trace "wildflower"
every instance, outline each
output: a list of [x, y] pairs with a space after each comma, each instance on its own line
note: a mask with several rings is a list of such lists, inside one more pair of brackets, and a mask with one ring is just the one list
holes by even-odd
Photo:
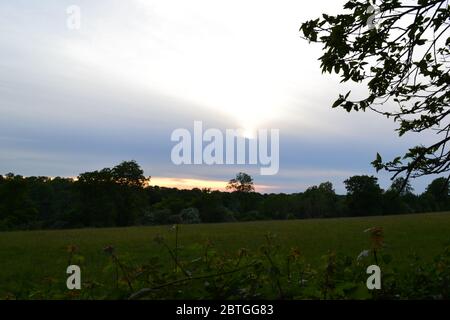
[[78, 247], [74, 245], [70, 244], [72, 245], [68, 245], [67, 248], [67, 252], [71, 254], [72, 254], [78, 251]]
[[369, 250], [363, 250], [357, 257], [357, 261], [359, 261], [363, 259], [364, 258], [369, 256]]
[[106, 253], [112, 255], [114, 252], [114, 247], [110, 245], [109, 245], [105, 247], [104, 246], [103, 251]]
[[248, 256], [249, 253], [247, 249], [245, 248], [240, 248], [238, 251], [238, 256], [242, 257], [244, 256]]
[[383, 228], [381, 227], [374, 227], [364, 230], [364, 232], [369, 233], [370, 233], [370, 237], [372, 248], [372, 249], [377, 250], [382, 248], [384, 244], [383, 242], [384, 242]]
[[43, 280], [43, 282], [50, 285], [55, 283], [58, 281], [53, 277], [45, 277]]
[[300, 257], [300, 250], [297, 248], [291, 248], [291, 251], [290, 256], [295, 259], [298, 259], [296, 258]]
[[213, 244], [211, 240], [209, 239], [208, 238], [205, 242], [205, 247], [211, 247]]

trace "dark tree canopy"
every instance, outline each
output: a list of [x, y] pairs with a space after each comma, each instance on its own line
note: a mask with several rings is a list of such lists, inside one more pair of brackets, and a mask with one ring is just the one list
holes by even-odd
[[226, 188], [229, 190], [240, 192], [251, 192], [255, 190], [253, 180], [251, 176], [245, 173], [241, 172], [236, 175], [236, 178], [230, 180]]
[[308, 188], [303, 194], [303, 201], [301, 209], [307, 217], [313, 218], [317, 218], [330, 217], [336, 214], [337, 208], [336, 209], [337, 200], [337, 196], [331, 182], [325, 182], [317, 186], [313, 186]]
[[125, 161], [121, 163], [113, 168], [105, 168], [99, 171], [87, 172], [79, 175], [78, 180], [81, 183], [103, 183], [107, 184], [110, 183], [114, 183], [125, 186], [144, 187], [151, 179], [144, 176], [144, 172], [136, 161], [132, 160], [133, 161]]
[[445, 0], [420, 0], [410, 1], [394, 0], [374, 1], [375, 8], [369, 1], [351, 0], [344, 5], [345, 13], [334, 16], [324, 14], [321, 18], [302, 23], [301, 30], [305, 38], [312, 42], [323, 43], [323, 54], [320, 58], [322, 72], [339, 74], [343, 82], [353, 81], [367, 87], [367, 96], [360, 100], [353, 100], [350, 92], [339, 96], [332, 107], [342, 107], [349, 112], [369, 109], [394, 120], [398, 125], [399, 136], [409, 133], [434, 133], [435, 141], [427, 145], [412, 146], [407, 153], [385, 163], [379, 153], [373, 164], [377, 170], [384, 169], [393, 173], [393, 179], [400, 175], [404, 175], [406, 179], [432, 174], [448, 173], [450, 169], [450, 149], [448, 143], [450, 139], [450, 124], [448, 115], [450, 114], [450, 11], [449, 2]]
[[409, 181], [407, 181], [404, 177], [401, 177], [394, 179], [389, 189], [389, 191], [391, 191], [397, 194], [403, 195], [404, 196], [413, 193], [414, 189], [411, 185]]
[[426, 193], [434, 197], [434, 199], [438, 202], [445, 202], [449, 200], [450, 189], [449, 182], [444, 178], [437, 178], [430, 183], [426, 190]]
[[347, 199], [349, 210], [352, 214], [357, 216], [364, 215], [380, 214], [382, 210], [381, 203], [383, 191], [378, 184], [378, 179], [373, 176], [360, 175], [362, 176], [353, 176], [344, 181], [347, 191]]
[[81, 201], [79, 218], [83, 224], [98, 226], [111, 226], [116, 225], [123, 226], [130, 225], [135, 223], [145, 201], [145, 196], [142, 190], [147, 184], [150, 178], [146, 178], [143, 171], [136, 161], [125, 161], [112, 168], [107, 168], [97, 171], [81, 173], [78, 177], [77, 184]]
[[121, 185], [140, 187], [144, 186], [148, 183], [150, 179], [144, 176], [144, 172], [136, 161], [132, 160], [133, 161], [125, 161], [114, 167], [111, 171], [112, 176], [115, 182]]
[[[187, 223], [298, 219], [355, 216], [382, 214], [400, 214], [450, 210], [449, 182], [444, 178], [435, 179], [421, 195], [415, 194], [407, 187], [398, 193], [398, 188], [404, 181], [397, 178], [385, 193], [379, 186], [375, 177], [365, 176], [355, 176], [348, 178], [345, 182], [348, 191], [346, 195], [336, 194], [330, 181], [309, 188], [304, 192], [290, 194], [278, 193], [263, 194], [251, 191], [253, 186], [251, 176], [242, 173], [238, 175], [233, 183], [238, 190], [248, 190], [244, 192], [224, 192], [205, 189], [184, 190], [152, 186], [147, 183], [137, 183], [143, 179], [142, 169], [133, 161], [122, 163], [115, 167], [80, 174], [77, 179], [68, 178], [26, 177], [12, 174], [0, 175], [0, 231], [10, 230], [51, 229], [93, 227], [105, 227], [139, 225], [153, 225]], [[122, 172], [116, 176], [112, 172]]]

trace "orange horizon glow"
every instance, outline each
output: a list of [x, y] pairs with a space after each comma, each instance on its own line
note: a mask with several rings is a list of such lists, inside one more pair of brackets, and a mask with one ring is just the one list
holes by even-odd
[[[220, 180], [208, 180], [188, 178], [182, 178], [160, 177], [151, 177], [149, 185], [162, 187], [184, 189], [190, 189], [199, 188], [197, 189], [209, 188], [212, 190], [224, 191], [228, 191], [226, 188], [227, 182]], [[255, 190], [258, 192], [263, 192], [267, 191], [271, 189], [275, 189], [278, 187], [274, 187], [265, 185], [255, 185]]]
[[[154, 186], [170, 188], [176, 188], [182, 190], [188, 190], [196, 188], [201, 189], [208, 188], [215, 191], [230, 191], [226, 189], [228, 183], [227, 181], [217, 180], [209, 180], [189, 178], [162, 177], [154, 177], [152, 176], [149, 183], [145, 184], [148, 186]], [[255, 191], [260, 193], [276, 191], [280, 187], [276, 186], [263, 185], [255, 184]], [[74, 181], [78, 181], [78, 176], [53, 176], [49, 177], [52, 180], [58, 177], [70, 179]]]

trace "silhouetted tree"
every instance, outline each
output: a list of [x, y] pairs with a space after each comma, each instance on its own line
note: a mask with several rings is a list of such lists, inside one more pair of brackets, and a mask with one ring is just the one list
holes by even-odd
[[428, 185], [424, 194], [425, 201], [428, 201], [431, 208], [431, 210], [446, 210], [450, 209], [450, 198], [449, 194], [450, 190], [450, 187], [448, 179], [442, 177], [434, 180]]
[[347, 191], [347, 202], [351, 215], [358, 216], [381, 214], [382, 208], [381, 204], [382, 194], [382, 190], [378, 185], [376, 177], [372, 176], [360, 175], [362, 176], [353, 176], [344, 181]]
[[397, 193], [401, 196], [405, 196], [409, 194], [412, 194], [414, 190], [409, 181], [407, 180], [403, 177], [399, 177], [399, 178], [394, 179], [389, 189], [389, 191], [391, 191]]
[[36, 220], [38, 213], [38, 211], [32, 202], [29, 197], [27, 180], [21, 176], [10, 173], [3, 178], [0, 185], [0, 230], [7, 230], [13, 228], [29, 228], [30, 224]]
[[429, 144], [412, 147], [404, 156], [400, 156], [391, 161], [384, 162], [379, 154], [373, 164], [377, 170], [384, 169], [393, 173], [393, 179], [404, 172], [406, 178], [446, 172], [450, 171], [450, 123], [447, 117], [450, 113], [450, 22], [450, 7], [447, 0], [418, 0], [414, 1], [386, 0], [379, 2], [379, 11], [374, 11], [374, 7], [367, 0], [350, 0], [344, 5], [345, 13], [334, 16], [325, 14], [320, 18], [302, 23], [301, 30], [308, 41], [322, 43], [324, 53], [320, 58], [322, 71], [340, 74], [343, 83], [350, 81], [364, 84], [369, 92], [365, 98], [356, 100], [351, 99], [351, 92], [341, 96], [334, 102], [333, 107], [342, 107], [349, 112], [370, 109], [399, 123], [398, 131], [400, 136], [406, 133], [436, 133], [436, 141]]
[[300, 210], [304, 218], [317, 218], [330, 217], [336, 214], [336, 204], [337, 198], [331, 182], [326, 182], [319, 185], [310, 187], [303, 193], [302, 198], [302, 202]]
[[236, 175], [236, 178], [232, 179], [228, 182], [227, 189], [230, 190], [238, 192], [251, 192], [255, 190], [253, 180], [251, 176], [245, 173], [241, 172]]
[[143, 171], [135, 161], [128, 161], [120, 164], [111, 169], [105, 168], [99, 171], [89, 172], [83, 173], [79, 175], [77, 183], [81, 193], [82, 215], [82, 220], [84, 224], [98, 226], [125, 226], [135, 224], [144, 213], [144, 209], [147, 202], [145, 198], [144, 186], [148, 183], [149, 179], [144, 177]]
[[146, 186], [150, 179], [145, 177], [142, 170], [136, 161], [125, 161], [111, 169], [112, 180], [116, 185], [114, 189], [115, 191], [115, 200], [117, 211], [117, 220], [116, 222], [118, 226], [126, 226], [135, 224], [143, 213], [143, 209], [146, 202], [144, 188]]
[[133, 160], [131, 161], [125, 161], [116, 166], [110, 171], [112, 179], [115, 183], [120, 185], [132, 187], [144, 187], [150, 181], [150, 177], [148, 178], [144, 177], [144, 172], [137, 163], [137, 162]]
[[383, 213], [388, 214], [410, 213], [415, 212], [413, 208], [417, 199], [417, 198], [413, 193], [413, 189], [409, 181], [407, 181], [403, 176], [398, 178], [394, 179], [390, 187], [383, 195]]
[[115, 195], [114, 184], [110, 168], [105, 168], [99, 171], [86, 172], [79, 175], [76, 183], [80, 194], [80, 224], [87, 226], [94, 226], [98, 227], [111, 226], [115, 226], [117, 222], [117, 209], [115, 205]]

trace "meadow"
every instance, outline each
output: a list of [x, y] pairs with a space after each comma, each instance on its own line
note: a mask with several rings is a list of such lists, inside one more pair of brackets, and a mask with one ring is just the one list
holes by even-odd
[[0, 232], [0, 298], [34, 298], [32, 291], [41, 288], [40, 295], [49, 283], [59, 288], [63, 288], [67, 277], [66, 272], [69, 260], [68, 248], [75, 247], [77, 252], [76, 260], [82, 265], [82, 279], [94, 279], [98, 283], [111, 281], [111, 275], [105, 269], [110, 259], [104, 248], [114, 248], [114, 252], [128, 263], [134, 265], [150, 263], [153, 256], [159, 258], [164, 268], [172, 269], [171, 256], [165, 247], [154, 241], [155, 237], [164, 237], [166, 243], [171, 247], [177, 246], [180, 258], [192, 259], [203, 256], [202, 246], [206, 243], [210, 243], [214, 250], [224, 255], [233, 254], [243, 248], [253, 252], [264, 244], [266, 235], [270, 234], [279, 247], [279, 251], [288, 254], [292, 248], [296, 248], [304, 261], [313, 266], [319, 266], [323, 256], [331, 252], [341, 255], [356, 258], [361, 251], [370, 248], [370, 240], [366, 230], [373, 227], [381, 227], [383, 231], [384, 250], [392, 257], [392, 266], [409, 273], [409, 257], [414, 253], [425, 262], [431, 262], [450, 242], [450, 213], [431, 213], [423, 214], [370, 217], [252, 222], [187, 225], [179, 225], [177, 239], [175, 239], [175, 228], [171, 226], [139, 227], [42, 231]]

